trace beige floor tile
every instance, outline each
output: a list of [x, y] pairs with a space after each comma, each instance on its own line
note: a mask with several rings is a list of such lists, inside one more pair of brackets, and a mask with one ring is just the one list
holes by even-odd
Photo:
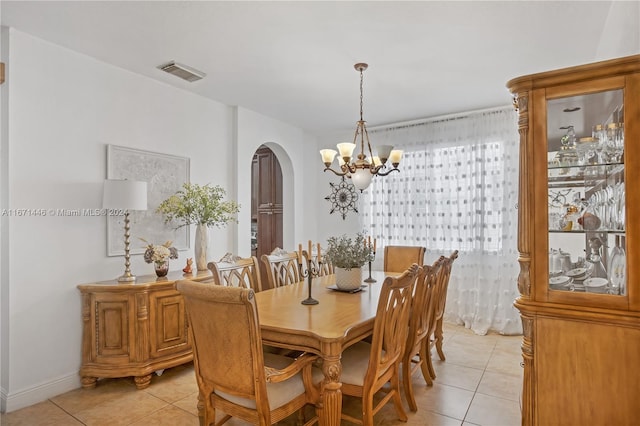
[[[438, 363], [437, 367], [433, 366], [436, 370], [437, 377], [434, 381], [434, 386], [441, 384], [453, 386], [471, 391], [475, 391], [479, 384], [482, 377], [483, 371], [482, 369], [472, 368], [450, 363], [447, 361]], [[422, 384], [424, 385], [424, 381], [420, 373], [416, 373], [415, 376], [419, 376], [422, 380]]]
[[89, 409], [106, 402], [119, 398], [124, 394], [138, 392], [132, 379], [126, 378], [118, 379], [105, 379], [99, 380], [95, 388], [91, 389], [85, 389], [81, 388], [73, 390], [58, 396], [51, 398], [52, 401], [70, 414], [74, 414], [80, 411]]
[[127, 425], [153, 413], [168, 405], [169, 404], [143, 391], [136, 391], [131, 393], [127, 393], [118, 398], [104, 402], [93, 407], [77, 412], [74, 416], [89, 426], [114, 426]]
[[486, 367], [487, 372], [488, 371], [516, 375], [523, 375], [523, 368], [521, 365], [522, 360], [520, 356], [501, 349], [496, 349], [491, 355]]
[[473, 398], [474, 392], [451, 386], [439, 384], [434, 384], [428, 391], [420, 395], [416, 394], [416, 400], [418, 407], [418, 413], [422, 410], [431, 411], [438, 414], [454, 418], [462, 421]]
[[518, 401], [519, 401], [522, 389], [523, 375], [515, 375], [485, 371], [480, 382], [477, 392], [485, 395]]
[[197, 403], [198, 401], [198, 391], [194, 392], [194, 393], [174, 402], [173, 405], [182, 409], [196, 416], [198, 415]]
[[484, 344], [477, 345], [466, 341], [457, 340], [459, 336], [454, 336], [450, 342], [443, 347], [444, 352], [446, 357], [446, 361], [441, 361], [438, 356], [434, 348], [432, 352], [432, 361], [437, 375], [438, 373], [438, 368], [443, 363], [459, 365], [482, 370], [486, 367], [493, 351], [493, 346]]
[[158, 426], [199, 426], [199, 421], [198, 417], [175, 406], [168, 406], [147, 416], [138, 421], [130, 424], [132, 426], [151, 426], [149, 425]]
[[36, 425], [41, 426], [82, 426], [82, 423], [75, 419], [70, 415], [50, 401], [46, 401], [3, 415], [0, 424], [4, 426], [32, 426]]
[[510, 400], [488, 396], [477, 393], [474, 397], [465, 420], [474, 424], [485, 426], [517, 426], [521, 424], [521, 418], [519, 402]]
[[187, 368], [176, 367], [171, 369], [165, 370], [161, 376], [153, 378], [150, 386], [144, 390], [144, 391], [165, 401], [172, 403], [182, 399], [198, 391], [198, 388], [194, 373], [193, 367]]

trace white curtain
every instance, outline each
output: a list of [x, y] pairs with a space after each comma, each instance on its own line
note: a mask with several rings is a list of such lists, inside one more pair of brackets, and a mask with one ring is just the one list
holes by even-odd
[[445, 320], [463, 324], [478, 334], [485, 334], [490, 330], [505, 334], [521, 334], [522, 330], [519, 314], [512, 304], [518, 295], [517, 286], [518, 265], [517, 238], [518, 150], [517, 115], [512, 106], [421, 123], [387, 128], [369, 132], [373, 144], [389, 144], [405, 151], [399, 171], [384, 177], [375, 177], [371, 185], [362, 195], [361, 216], [363, 227], [383, 245], [422, 245], [426, 247], [425, 263], [431, 264], [441, 255], [448, 255], [454, 250], [459, 250], [459, 257], [454, 263], [447, 296]]

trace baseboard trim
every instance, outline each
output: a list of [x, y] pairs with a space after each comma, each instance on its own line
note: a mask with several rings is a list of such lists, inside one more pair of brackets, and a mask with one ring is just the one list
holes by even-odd
[[3, 388], [0, 396], [2, 399], [1, 404], [3, 411], [8, 413], [20, 409], [46, 400], [50, 398], [81, 387], [80, 376], [75, 372], [64, 376], [61, 376], [48, 382], [44, 383], [22, 390], [12, 393], [7, 393]]

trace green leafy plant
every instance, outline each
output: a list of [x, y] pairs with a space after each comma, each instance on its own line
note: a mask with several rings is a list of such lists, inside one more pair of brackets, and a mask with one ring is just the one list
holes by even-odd
[[330, 237], [326, 240], [328, 244], [325, 256], [330, 260], [334, 267], [349, 269], [361, 267], [370, 260], [373, 260], [373, 252], [370, 246], [365, 245], [365, 235], [359, 232], [353, 239], [345, 234], [339, 237]]
[[201, 224], [210, 227], [220, 227], [228, 223], [236, 220], [236, 215], [239, 211], [239, 205], [234, 201], [224, 201], [225, 191], [220, 185], [212, 186], [208, 184], [203, 186], [197, 184], [185, 183], [179, 191], [162, 202], [155, 211], [164, 215], [165, 223], [169, 223], [174, 221], [182, 223], [177, 228], [193, 224]]

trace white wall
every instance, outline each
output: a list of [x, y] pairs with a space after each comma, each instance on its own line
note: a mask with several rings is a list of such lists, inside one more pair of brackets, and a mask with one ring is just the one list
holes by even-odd
[[[191, 182], [220, 184], [242, 203], [241, 217], [250, 213], [250, 192], [247, 188], [252, 153], [261, 143], [272, 142], [288, 152], [289, 202], [296, 202], [294, 192], [304, 184], [304, 179], [292, 179], [302, 165], [304, 133], [299, 130], [249, 111], [226, 106], [109, 65], [18, 31], [9, 30], [8, 79], [2, 89], [2, 96], [9, 95], [8, 111], [2, 108], [3, 120], [0, 144], [0, 186], [5, 203], [2, 208], [14, 209], [101, 208], [103, 181], [106, 175], [106, 144], [113, 144], [175, 155], [188, 156], [191, 160]], [[23, 217], [3, 217], [0, 251], [2, 349], [0, 370], [3, 410], [11, 411], [80, 386], [78, 371], [81, 363], [81, 310], [78, 284], [115, 278], [123, 272], [123, 257], [106, 257], [106, 219], [102, 217]], [[238, 242], [236, 225], [211, 232], [210, 258], [219, 258], [226, 252], [245, 248], [249, 237]], [[293, 243], [295, 233], [302, 232], [302, 220], [297, 219], [300, 207], [286, 218], [296, 225], [288, 228], [285, 241]], [[132, 272], [140, 274], [152, 273], [151, 267], [138, 255], [132, 257]], [[190, 251], [180, 253], [179, 265], [194, 254]], [[239, 150], [235, 148], [236, 137], [240, 141]]]

